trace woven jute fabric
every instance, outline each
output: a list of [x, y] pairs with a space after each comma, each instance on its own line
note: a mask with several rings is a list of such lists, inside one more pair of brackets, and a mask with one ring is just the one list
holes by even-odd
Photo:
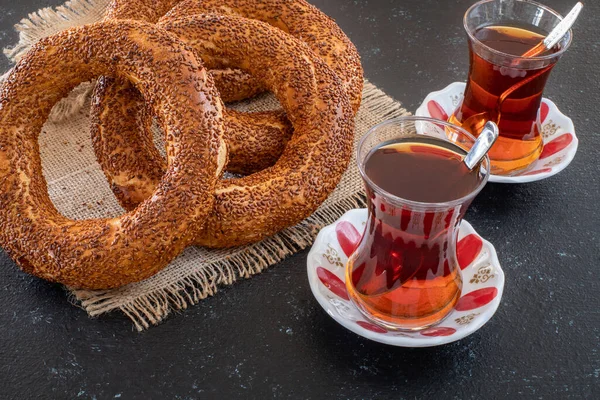
[[[337, 188], [313, 215], [296, 226], [287, 229], [259, 243], [234, 249], [210, 250], [198, 247], [189, 248], [163, 270], [149, 279], [114, 290], [94, 291], [68, 289], [74, 302], [84, 308], [91, 317], [119, 309], [130, 318], [139, 331], [161, 322], [172, 310], [182, 310], [215, 293], [219, 286], [231, 284], [240, 278], [248, 278], [311, 244], [320, 228], [333, 222], [347, 210], [363, 205], [362, 183], [354, 157]], [[49, 193], [58, 210], [70, 218], [79, 219], [116, 216], [124, 212], [114, 197], [93, 153], [90, 137], [89, 98], [94, 82], [81, 85], [55, 107], [39, 138], [44, 174], [48, 184]], [[55, 9], [43, 9], [32, 14], [15, 27], [20, 33], [19, 44], [4, 51], [11, 60], [16, 61], [39, 39], [67, 28], [98, 21], [103, 15], [109, 0], [72, 0]], [[407, 114], [400, 104], [366, 81], [362, 105], [356, 117], [355, 143], [370, 127], [387, 119]], [[269, 94], [233, 106], [244, 111], [259, 111], [278, 108], [278, 101]], [[155, 141], [159, 149], [164, 148], [161, 131], [155, 127]]]

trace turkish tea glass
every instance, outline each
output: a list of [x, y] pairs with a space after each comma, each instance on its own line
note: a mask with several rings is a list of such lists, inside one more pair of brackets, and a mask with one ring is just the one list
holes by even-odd
[[[450, 312], [460, 297], [462, 282], [456, 252], [458, 228], [469, 205], [485, 185], [489, 176], [489, 157], [485, 157], [478, 171], [477, 185], [469, 189], [469, 193], [452, 201], [433, 203], [408, 200], [394, 195], [377, 186], [366, 172], [365, 164], [372, 151], [395, 141], [413, 139], [417, 142], [423, 135], [434, 139], [441, 144], [448, 142], [456, 145], [467, 153], [476, 140], [469, 132], [447, 122], [425, 117], [401, 117], [383, 123], [372, 128], [362, 139], [358, 146], [357, 161], [365, 185], [368, 209], [368, 220], [360, 243], [349, 259], [346, 269], [346, 285], [351, 299], [363, 314], [373, 322], [392, 330], [418, 330], [430, 327], [442, 321]], [[457, 177], [447, 176], [448, 183]]]
[[[506, 49], [513, 49], [526, 39], [533, 40], [538, 43], [562, 20], [562, 16], [548, 7], [530, 0], [483, 0], [468, 8], [464, 17], [464, 27], [468, 37], [470, 64], [467, 84], [463, 101], [448, 121], [470, 130], [474, 130], [473, 119], [492, 120], [499, 126], [500, 135], [489, 154], [491, 161], [492, 173], [500, 175], [508, 175], [525, 169], [539, 158], [543, 146], [539, 110], [545, 85], [552, 68], [570, 45], [572, 38], [572, 31], [568, 32], [554, 48], [536, 57], [525, 58], [498, 50], [499, 42], [483, 40], [482, 29], [495, 29], [497, 34], [504, 35], [504, 41], [501, 45]], [[470, 132], [476, 136], [480, 132]]]

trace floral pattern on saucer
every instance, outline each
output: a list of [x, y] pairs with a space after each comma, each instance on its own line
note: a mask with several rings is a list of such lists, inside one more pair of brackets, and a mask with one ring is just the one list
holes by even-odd
[[[530, 167], [511, 176], [490, 175], [489, 182], [508, 183], [526, 183], [541, 180], [557, 174], [569, 165], [577, 152], [578, 142], [572, 120], [560, 112], [555, 104], [547, 98], [543, 98], [540, 110], [540, 117], [544, 147], [539, 159], [533, 163]], [[462, 82], [454, 82], [442, 90], [430, 93], [416, 112], [416, 116], [423, 116], [446, 120], [461, 103], [466, 84]]]
[[313, 294], [325, 311], [336, 321], [346, 328], [368, 339], [391, 345], [405, 347], [427, 347], [440, 345], [456, 341], [471, 334], [483, 326], [495, 313], [500, 303], [504, 285], [504, 274], [501, 268], [493, 245], [482, 239], [468, 222], [463, 221], [459, 229], [459, 240], [457, 246], [457, 254], [463, 280], [462, 294], [453, 311], [437, 326], [418, 332], [390, 331], [367, 320], [350, 300], [345, 285], [345, 264], [359, 242], [368, 216], [367, 209], [356, 209], [347, 212], [337, 221], [321, 230], [308, 256], [307, 265], [308, 278]]

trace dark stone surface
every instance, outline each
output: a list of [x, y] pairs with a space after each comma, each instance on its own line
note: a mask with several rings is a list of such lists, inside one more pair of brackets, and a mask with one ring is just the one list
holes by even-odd
[[[85, 399], [130, 398], [343, 398], [600, 398], [600, 310], [598, 269], [600, 264], [599, 165], [600, 136], [598, 50], [600, 3], [589, 0], [575, 30], [575, 43], [551, 75], [546, 93], [574, 121], [580, 141], [579, 153], [569, 169], [545, 181], [523, 185], [490, 184], [476, 200], [466, 218], [496, 247], [507, 278], [504, 299], [495, 317], [477, 333], [458, 342], [438, 348], [422, 349], [394, 348], [367, 341], [337, 325], [313, 300], [305, 274], [306, 251], [289, 259], [261, 275], [238, 283], [144, 333], [136, 333], [127, 319], [117, 313], [94, 320], [67, 302], [64, 290], [21, 273], [4, 254], [0, 255], [0, 305], [0, 398], [81, 398]], [[413, 111], [428, 92], [466, 78], [467, 51], [460, 21], [471, 0], [314, 0], [316, 4], [338, 21], [362, 52], [366, 76]], [[11, 26], [28, 13], [43, 6], [60, 4], [61, 0], [0, 0], [0, 48], [17, 40]], [[572, 0], [546, 0], [547, 4], [564, 13], [574, 4]], [[0, 72], [9, 67], [7, 61], [0, 60]]]

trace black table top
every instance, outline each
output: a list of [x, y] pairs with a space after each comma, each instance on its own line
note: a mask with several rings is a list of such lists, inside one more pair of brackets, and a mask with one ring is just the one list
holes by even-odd
[[[4, 253], [0, 254], [0, 305], [0, 398], [79, 398], [83, 399], [136, 398], [360, 398], [600, 398], [600, 303], [598, 269], [600, 265], [600, 157], [600, 119], [596, 110], [600, 102], [600, 75], [598, 64], [600, 2], [588, 1], [575, 29], [575, 42], [551, 75], [545, 94], [574, 120], [581, 146], [570, 168], [547, 180], [523, 185], [489, 184], [474, 202], [466, 217], [481, 234], [495, 245], [506, 276], [505, 294], [496, 316], [478, 332], [458, 342], [437, 348], [419, 349], [396, 348], [370, 342], [340, 327], [320, 308], [310, 291], [305, 272], [306, 250], [256, 277], [240, 282], [144, 333], [135, 332], [129, 319], [117, 313], [95, 319], [68, 303], [63, 287], [47, 283], [20, 272]], [[414, 111], [427, 93], [466, 78], [468, 59], [461, 17], [472, 0], [312, 0], [318, 7], [333, 16], [356, 44], [362, 56], [366, 77]], [[0, 0], [0, 48], [16, 41], [12, 25], [41, 6], [58, 5], [63, 0]], [[550, 6], [565, 14], [574, 0], [544, 0]], [[10, 67], [6, 59], [1, 59], [0, 72]]]

